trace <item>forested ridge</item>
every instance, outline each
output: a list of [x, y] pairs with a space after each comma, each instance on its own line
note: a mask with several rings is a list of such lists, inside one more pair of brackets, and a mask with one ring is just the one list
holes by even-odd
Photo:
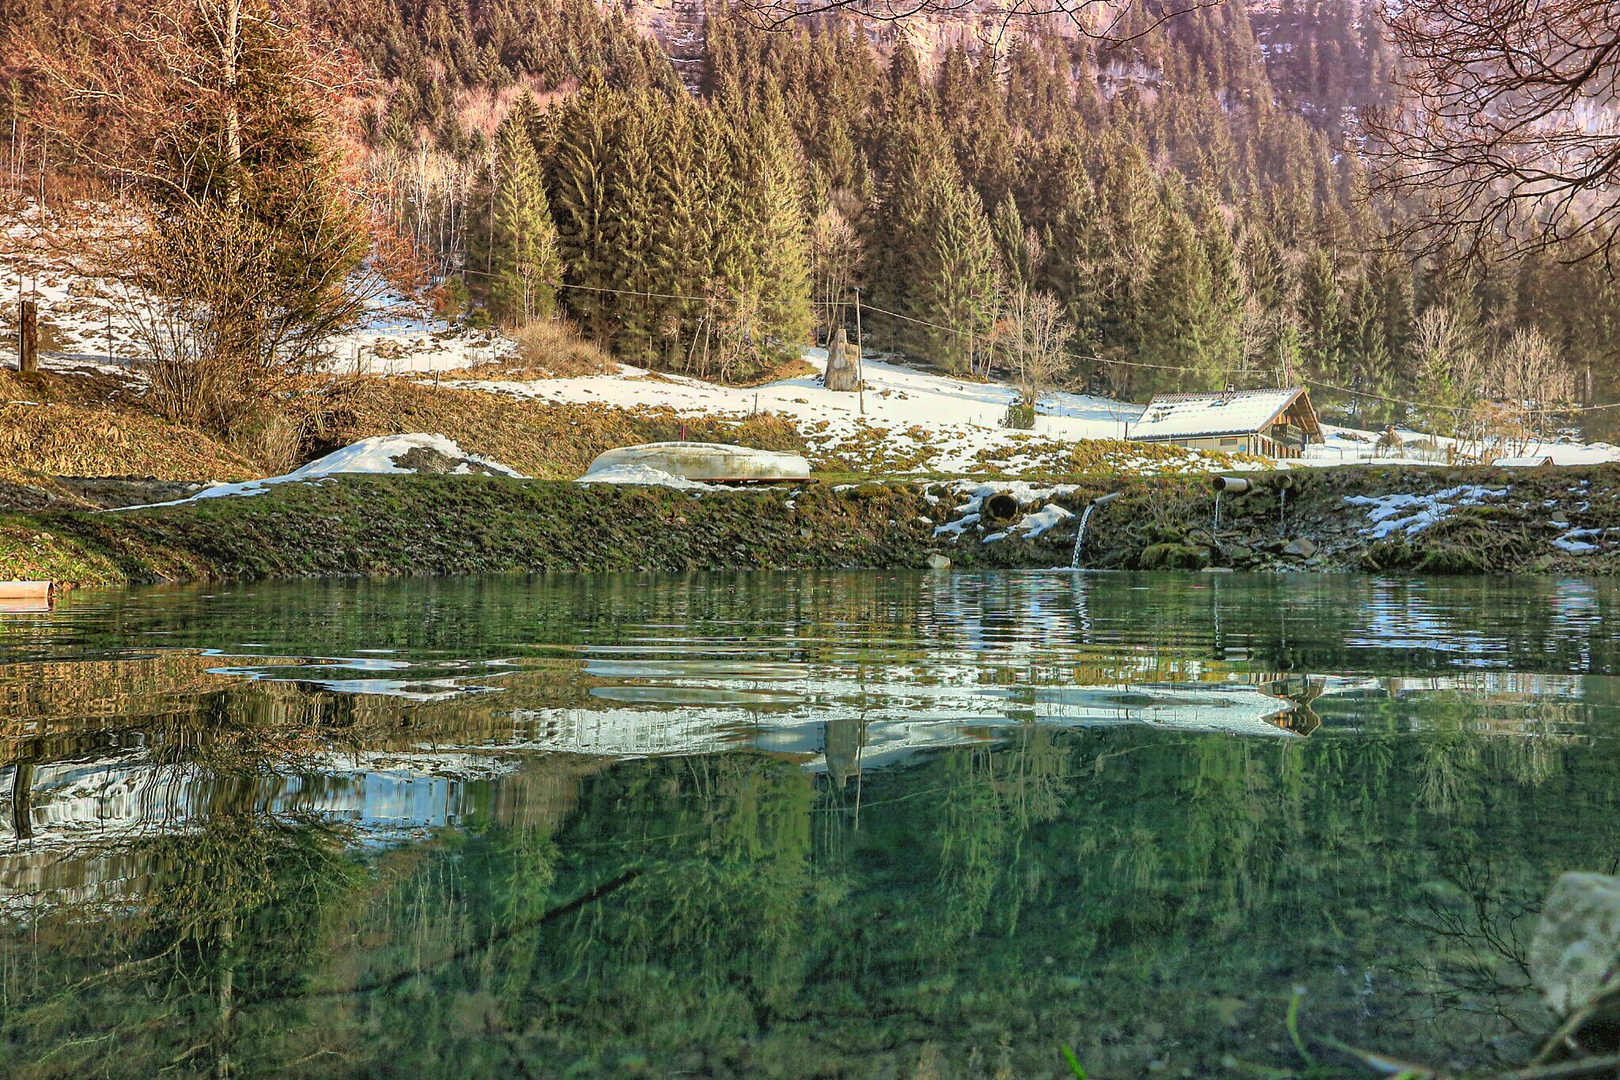
[[[1158, 7], [1138, 6], [1112, 48], [1035, 19], [1018, 22], [997, 49], [969, 42], [920, 57], [903, 35], [829, 18], [767, 33], [715, 6], [706, 12], [701, 63], [676, 66], [624, 17], [580, 0], [538, 3], [398, 0], [309, 9], [302, 17], [366, 76], [353, 93], [353, 128], [363, 150], [364, 198], [426, 258], [445, 309], [516, 325], [557, 311], [628, 362], [731, 381], [761, 377], [840, 324], [854, 331], [853, 293], [860, 288], [865, 342], [960, 372], [984, 370], [1145, 398], [1155, 392], [1310, 382], [1319, 403], [1370, 424], [1403, 419], [1453, 431], [1486, 402], [1514, 402], [1541, 417], [1561, 406], [1612, 400], [1619, 367], [1616, 292], [1603, 261], [1566, 247], [1492, 264], [1409, 257], [1384, 241], [1403, 209], [1368, 195], [1355, 117], [1387, 96], [1393, 57], [1361, 0], [1219, 5], [1156, 23]], [[118, 13], [61, 0], [3, 0], [11, 34], [70, 42]], [[41, 139], [29, 126], [52, 87], [22, 72], [6, 105], [14, 160], [41, 159]], [[1059, 349], [1044, 367], [1027, 357], [1027, 310], [1050, 298]]]

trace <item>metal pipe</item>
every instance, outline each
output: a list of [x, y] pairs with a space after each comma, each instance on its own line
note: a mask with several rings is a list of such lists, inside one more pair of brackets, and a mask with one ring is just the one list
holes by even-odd
[[1016, 497], [1008, 492], [997, 492], [987, 497], [983, 502], [982, 516], [985, 521], [1009, 521], [1019, 512], [1019, 503]]
[[1272, 476], [1271, 481], [1271, 485], [1274, 490], [1281, 491], [1287, 491], [1293, 489], [1296, 483], [1292, 475], [1285, 472], [1280, 472]]
[[1121, 497], [1122, 492], [1112, 492], [1097, 497], [1091, 500], [1091, 505], [1101, 506], [1112, 502]]
[[1251, 488], [1251, 482], [1246, 478], [1222, 476], [1218, 475], [1212, 478], [1213, 487], [1218, 492], [1237, 494], [1248, 492]]

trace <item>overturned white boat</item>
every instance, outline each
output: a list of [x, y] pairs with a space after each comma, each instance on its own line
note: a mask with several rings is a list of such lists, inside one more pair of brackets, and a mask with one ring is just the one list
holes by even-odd
[[657, 483], [659, 475], [686, 481], [721, 483], [749, 483], [806, 481], [810, 475], [810, 464], [802, 455], [757, 449], [730, 444], [672, 441], [617, 448], [604, 452], [594, 460], [580, 482]]

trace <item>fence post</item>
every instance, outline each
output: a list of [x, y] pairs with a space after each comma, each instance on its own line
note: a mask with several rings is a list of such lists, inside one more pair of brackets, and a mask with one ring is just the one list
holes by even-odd
[[37, 348], [38, 344], [38, 323], [37, 302], [32, 300], [22, 300], [20, 307], [19, 332], [19, 371], [25, 373], [37, 372], [38, 368]]

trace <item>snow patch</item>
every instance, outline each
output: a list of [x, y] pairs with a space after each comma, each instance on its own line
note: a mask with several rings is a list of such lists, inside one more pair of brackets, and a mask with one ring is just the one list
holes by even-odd
[[1017, 528], [1025, 531], [1030, 538], [1038, 537], [1062, 522], [1073, 517], [1073, 513], [1053, 503], [1048, 503], [1040, 510], [1025, 516]]
[[1039, 486], [1020, 481], [985, 483], [962, 480], [945, 485], [945, 489], [967, 498], [954, 509], [959, 516], [956, 520], [934, 528], [934, 537], [958, 537], [967, 529], [981, 522], [983, 503], [991, 496], [1004, 493], [1012, 496], [1022, 505], [1042, 503], [1041, 509], [1024, 515], [1017, 523], [1001, 531], [984, 536], [983, 543], [995, 542], [1014, 534], [1023, 534], [1031, 538], [1036, 538], [1074, 514], [1049, 500], [1057, 496], [1069, 495], [1076, 489], [1074, 485], [1053, 485]]
[[1430, 495], [1398, 494], [1379, 496], [1346, 496], [1345, 501], [1352, 505], [1369, 507], [1368, 517], [1372, 525], [1360, 532], [1375, 539], [1382, 539], [1399, 530], [1408, 535], [1414, 535], [1441, 521], [1459, 506], [1482, 505], [1486, 499], [1506, 497], [1510, 489], [1468, 485], [1445, 489]]
[[1553, 545], [1566, 553], [1578, 555], [1591, 553], [1601, 550], [1601, 545], [1590, 541], [1590, 538], [1597, 537], [1601, 538], [1605, 530], [1599, 529], [1588, 528], [1569, 530], [1552, 541]]
[[214, 485], [186, 499], [121, 508], [125, 510], [176, 505], [210, 498], [259, 495], [273, 485], [298, 481], [316, 481], [335, 475], [405, 475], [434, 470], [414, 468], [401, 460], [414, 451], [427, 451], [436, 458], [454, 460], [458, 464], [444, 472], [453, 475], [498, 475], [525, 480], [524, 475], [489, 459], [465, 453], [454, 441], [439, 435], [413, 433], [368, 438], [340, 449], [284, 475], [243, 482]]
[[709, 490], [713, 485], [675, 475], [660, 469], [640, 464], [621, 464], [586, 474], [574, 482], [581, 484], [598, 483], [661, 486], [687, 490], [694, 489]]

